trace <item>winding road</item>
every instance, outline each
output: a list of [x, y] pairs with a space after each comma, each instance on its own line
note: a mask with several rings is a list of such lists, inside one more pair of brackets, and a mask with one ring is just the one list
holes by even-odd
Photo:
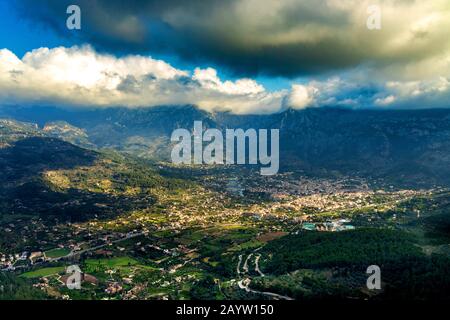
[[[241, 279], [237, 282], [240, 289], [244, 290], [249, 293], [259, 294], [260, 295], [264, 295], [274, 299], [285, 300], [294, 300], [293, 298], [286, 296], [270, 292], [260, 291], [254, 290], [249, 287], [252, 281], [250, 277], [246, 277]], [[240, 254], [238, 258], [237, 271], [237, 275], [240, 279], [241, 274], [248, 275], [249, 269], [248, 265], [250, 260], [254, 253], [250, 253], [246, 258], [243, 267], [243, 271], [240, 270], [240, 266], [242, 263], [243, 258]], [[259, 269], [259, 261], [261, 257], [261, 254], [255, 254], [255, 270], [259, 275], [259, 276], [263, 277], [266, 275]]]

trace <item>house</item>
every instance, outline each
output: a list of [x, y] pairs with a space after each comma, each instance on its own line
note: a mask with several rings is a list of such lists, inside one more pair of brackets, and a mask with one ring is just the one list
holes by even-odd
[[108, 250], [100, 249], [93, 252], [97, 255], [99, 255], [109, 257], [113, 255], [113, 252]]
[[[89, 283], [93, 285], [97, 285], [98, 283], [98, 279], [95, 277], [89, 274], [83, 273], [81, 273], [81, 283]], [[65, 275], [60, 277], [59, 280], [60, 281], [65, 285], [67, 285], [69, 278], [71, 275], [72, 274], [67, 274]]]
[[33, 265], [37, 260], [44, 259], [44, 255], [43, 252], [37, 251], [39, 252], [32, 252], [29, 257], [30, 260]]
[[122, 286], [121, 286], [116, 282], [114, 282], [109, 284], [107, 289], [105, 289], [105, 292], [108, 294], [113, 295], [122, 291], [123, 290]]

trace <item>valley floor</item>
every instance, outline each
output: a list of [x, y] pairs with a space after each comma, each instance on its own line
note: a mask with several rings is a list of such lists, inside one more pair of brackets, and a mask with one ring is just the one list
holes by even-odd
[[[449, 222], [450, 192], [444, 189], [406, 190], [382, 186], [375, 187], [368, 181], [353, 178], [327, 179], [314, 179], [287, 173], [277, 178], [255, 178], [251, 171], [234, 173], [215, 171], [199, 175], [195, 168], [175, 168], [161, 164], [159, 174], [182, 177], [190, 183], [178, 188], [151, 187], [151, 195], [156, 201], [146, 206], [122, 212], [110, 217], [91, 218], [83, 222], [49, 220], [42, 216], [23, 216], [3, 215], [1, 225], [3, 246], [0, 254], [2, 273], [0, 282], [30, 287], [29, 295], [36, 298], [73, 299], [308, 299], [338, 298], [367, 299], [417, 298], [418, 292], [425, 299], [443, 295], [450, 281], [445, 269], [449, 266], [450, 240], [445, 229]], [[95, 179], [79, 180], [79, 175], [65, 169], [43, 173], [46, 180], [60, 188], [64, 185], [80, 189], [98, 188], [100, 193], [118, 193], [104, 178], [100, 184]], [[374, 263], [383, 269], [383, 291], [371, 291], [366, 288], [366, 268]], [[68, 290], [66, 268], [76, 264], [84, 274], [81, 290]], [[129, 195], [138, 190], [124, 188]], [[1, 298], [9, 298], [4, 292]]]

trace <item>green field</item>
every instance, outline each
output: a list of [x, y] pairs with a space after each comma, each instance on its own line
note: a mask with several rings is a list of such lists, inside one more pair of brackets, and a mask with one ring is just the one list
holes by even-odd
[[117, 257], [109, 259], [87, 259], [85, 262], [87, 268], [90, 269], [98, 267], [105, 267], [110, 268], [125, 267], [134, 265], [138, 265], [138, 261], [134, 260], [133, 258], [128, 257], [124, 256], [126, 257]]
[[58, 258], [63, 257], [67, 255], [71, 252], [69, 249], [65, 248], [57, 248], [45, 252], [46, 257], [49, 258]]
[[236, 252], [244, 250], [248, 250], [255, 249], [264, 245], [264, 243], [257, 240], [249, 240], [249, 241], [236, 245], [228, 249], [228, 251], [232, 252]]
[[60, 273], [64, 271], [65, 269], [65, 267], [61, 266], [59, 267], [52, 267], [44, 268], [28, 272], [22, 274], [21, 277], [28, 278], [39, 278], [48, 276]]

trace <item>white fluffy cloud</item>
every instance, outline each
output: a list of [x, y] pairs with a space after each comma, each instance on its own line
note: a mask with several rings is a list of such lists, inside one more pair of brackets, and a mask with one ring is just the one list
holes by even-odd
[[196, 69], [192, 76], [186, 71], [179, 70], [163, 61], [141, 56], [128, 56], [120, 58], [95, 52], [90, 46], [66, 48], [62, 47], [53, 49], [43, 48], [33, 50], [20, 59], [7, 49], [0, 50], [0, 101], [4, 103], [22, 103], [26, 104], [51, 103], [79, 106], [124, 106], [135, 107], [180, 104], [195, 104], [210, 111], [217, 110], [228, 110], [238, 113], [257, 113], [272, 112], [280, 108], [283, 92], [270, 93], [261, 85], [250, 79], [239, 79], [235, 81], [222, 81], [214, 68]]
[[42, 48], [29, 52], [21, 59], [7, 49], [0, 50], [0, 104], [45, 104], [52, 105], [110, 107], [118, 106], [141, 107], [193, 104], [208, 111], [229, 111], [240, 114], [247, 113], [258, 114], [276, 112], [288, 107], [297, 109], [325, 106], [408, 108], [450, 107], [450, 71], [444, 67], [433, 77], [429, 76], [414, 80], [390, 77], [389, 73], [383, 73], [377, 68], [364, 67], [355, 69], [327, 78], [312, 78], [308, 81], [302, 80], [302, 84], [294, 83], [289, 90], [269, 91], [253, 79], [244, 78], [233, 81], [220, 79], [215, 69], [211, 68], [201, 69], [197, 68], [192, 72], [177, 69], [163, 61], [142, 56], [132, 55], [119, 58], [106, 54], [99, 54], [89, 46], [67, 48], [61, 47], [52, 49]]
[[290, 93], [287, 97], [287, 106], [291, 107], [295, 109], [302, 109], [311, 106], [314, 102], [314, 98], [318, 93], [318, 89], [312, 85], [307, 86], [298, 84], [293, 84]]

